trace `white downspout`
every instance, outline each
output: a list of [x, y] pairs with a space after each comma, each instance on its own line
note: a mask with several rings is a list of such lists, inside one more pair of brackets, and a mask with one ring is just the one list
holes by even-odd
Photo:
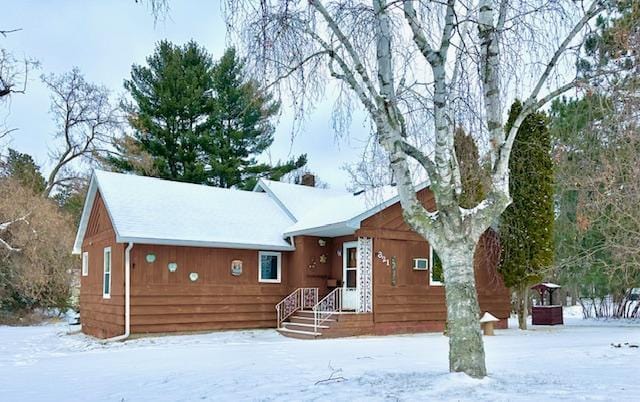
[[130, 334], [130, 298], [131, 290], [130, 281], [131, 283], [130, 275], [131, 263], [130, 252], [133, 247], [133, 243], [129, 242], [125, 250], [125, 330], [124, 334], [110, 338], [109, 338], [104, 341], [111, 342], [122, 341], [128, 338]]

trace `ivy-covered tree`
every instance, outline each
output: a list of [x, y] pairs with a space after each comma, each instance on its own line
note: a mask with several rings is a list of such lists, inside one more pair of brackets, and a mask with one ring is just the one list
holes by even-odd
[[[542, 279], [544, 270], [551, 267], [554, 255], [553, 238], [554, 209], [553, 204], [553, 162], [551, 156], [551, 138], [548, 126], [549, 122], [545, 114], [537, 112], [527, 116], [520, 127], [513, 148], [509, 165], [511, 176], [509, 187], [513, 202], [504, 212], [500, 220], [501, 261], [500, 270], [506, 285], [512, 289], [516, 296], [516, 309], [520, 329], [527, 329], [528, 295], [529, 286]], [[508, 131], [516, 116], [520, 114], [523, 105], [517, 100], [511, 108], [507, 125]]]
[[258, 161], [257, 157], [271, 146], [275, 129], [272, 122], [280, 107], [265, 90], [245, 74], [243, 61], [237, 57], [234, 48], [227, 49], [223, 57], [216, 63], [205, 49], [192, 41], [183, 46], [177, 46], [167, 41], [161, 41], [153, 54], [147, 59], [147, 66], [133, 66], [130, 80], [125, 81], [125, 87], [134, 102], [127, 106], [129, 121], [134, 133], [117, 141], [118, 156], [108, 158], [107, 162], [114, 170], [128, 171], [175, 180], [224, 187], [246, 188], [253, 186], [260, 176], [277, 180], [285, 174], [306, 164], [306, 156], [274, 165]]
[[454, 140], [454, 147], [460, 169], [460, 174], [462, 186], [462, 193], [459, 200], [461, 208], [472, 208], [476, 206], [484, 199], [485, 195], [486, 182], [489, 176], [480, 164], [480, 159], [478, 147], [473, 137], [465, 132], [462, 128], [458, 128], [455, 133]]
[[[489, 177], [488, 171], [481, 166], [478, 147], [473, 137], [465, 132], [463, 128], [460, 127], [456, 129], [454, 140], [454, 147], [460, 170], [460, 180], [462, 184], [462, 192], [459, 198], [460, 206], [464, 208], [472, 208], [478, 205], [485, 197], [485, 190], [488, 185], [487, 181]], [[431, 274], [431, 278], [436, 281], [444, 283], [445, 281], [441, 259], [436, 252], [432, 250], [433, 255], [432, 259]]]

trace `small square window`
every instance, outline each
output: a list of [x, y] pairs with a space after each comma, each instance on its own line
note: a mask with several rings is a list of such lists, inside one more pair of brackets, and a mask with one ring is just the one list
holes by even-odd
[[277, 252], [272, 252], [260, 251], [259, 254], [259, 267], [258, 265], [259, 282], [274, 283], [281, 283], [281, 253]]
[[414, 262], [413, 267], [414, 270], [428, 270], [429, 265], [428, 263], [428, 259], [426, 258], [414, 258]]

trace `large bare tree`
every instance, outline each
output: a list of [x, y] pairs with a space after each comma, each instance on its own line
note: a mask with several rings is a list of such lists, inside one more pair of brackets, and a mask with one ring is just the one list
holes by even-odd
[[[2, 43], [0, 42], [0, 106], [8, 102], [12, 94], [25, 94], [29, 72], [38, 66], [38, 62], [29, 58], [20, 59], [14, 56], [14, 54], [4, 47]], [[0, 29], [0, 40], [7, 38], [11, 34], [22, 30], [18, 28], [16, 29]], [[17, 129], [10, 129], [0, 126], [0, 139], [6, 136]]]
[[[339, 106], [350, 108], [356, 107], [344, 97], [356, 99], [371, 121], [375, 139], [388, 155], [389, 167], [396, 181], [405, 220], [412, 229], [428, 240], [440, 257], [444, 270], [450, 350], [450, 370], [480, 377], [486, 376], [485, 357], [479, 322], [479, 308], [474, 276], [473, 257], [478, 239], [510, 204], [508, 160], [517, 131], [525, 117], [558, 96], [588, 80], [575, 74], [575, 55], [593, 18], [605, 10], [603, 1], [491, 0], [228, 0], [224, 3], [227, 20], [233, 39], [241, 41], [257, 75], [277, 86], [297, 110], [301, 111], [335, 90], [326, 83], [331, 76], [339, 86]], [[460, 198], [463, 193], [460, 171], [454, 148], [454, 133], [458, 125], [486, 140], [484, 150], [491, 162], [491, 183], [485, 198], [474, 208], [461, 208]], [[415, 175], [418, 170], [428, 177], [437, 205], [437, 212], [427, 211], [416, 197]], [[524, 100], [523, 109], [508, 132], [504, 129], [507, 107], [516, 96]], [[166, 6], [167, 0], [156, 0], [156, 7]]]
[[72, 182], [82, 175], [77, 172], [77, 162], [84, 161], [94, 161], [100, 156], [110, 151], [110, 145], [121, 122], [121, 117], [118, 108], [111, 103], [109, 96], [109, 91], [104, 87], [87, 82], [79, 70], [75, 68], [69, 72], [59, 75], [54, 74], [42, 76], [42, 80], [51, 92], [51, 107], [50, 111], [57, 128], [55, 136], [58, 140], [56, 147], [50, 152], [53, 166], [48, 177], [44, 195], [49, 196], [56, 187], [63, 186]]

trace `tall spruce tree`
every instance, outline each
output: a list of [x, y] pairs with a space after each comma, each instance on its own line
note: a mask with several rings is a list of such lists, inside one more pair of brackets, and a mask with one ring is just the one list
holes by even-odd
[[260, 176], [277, 180], [283, 175], [306, 164], [306, 155], [274, 166], [258, 162], [256, 156], [266, 151], [273, 142], [274, 127], [272, 121], [281, 106], [253, 80], [245, 75], [243, 61], [237, 57], [233, 48], [227, 50], [222, 58], [216, 64], [205, 49], [192, 41], [180, 47], [166, 41], [161, 41], [153, 55], [147, 58], [147, 66], [133, 65], [131, 78], [123, 84], [134, 102], [126, 106], [134, 133], [121, 139], [115, 145], [119, 155], [106, 158], [106, 165], [113, 169], [181, 181], [224, 187], [246, 188], [252, 186]]
[[[507, 286], [512, 288], [516, 296], [516, 308], [520, 329], [527, 329], [528, 294], [529, 286], [542, 279], [544, 269], [552, 266], [554, 253], [553, 234], [554, 213], [553, 204], [553, 163], [551, 157], [551, 139], [548, 119], [545, 114], [538, 112], [528, 116], [520, 127], [513, 148], [509, 166], [511, 172], [510, 191], [513, 202], [504, 212], [500, 220], [500, 236], [502, 248], [500, 270]], [[515, 101], [511, 108], [506, 128], [509, 130], [515, 118], [520, 112], [522, 105], [520, 101]]]

